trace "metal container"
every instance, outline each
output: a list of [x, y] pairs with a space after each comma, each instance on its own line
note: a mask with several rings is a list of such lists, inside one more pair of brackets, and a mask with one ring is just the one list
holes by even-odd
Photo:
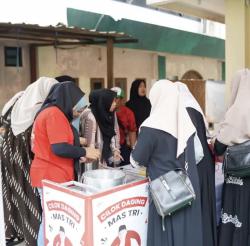
[[96, 188], [95, 187], [84, 184], [78, 182], [72, 181], [68, 181], [70, 182], [62, 183], [61, 185], [71, 190], [80, 192], [86, 195], [91, 195], [99, 192], [100, 191]]
[[125, 174], [124, 172], [120, 170], [103, 169], [99, 169], [97, 170], [93, 170], [85, 172], [82, 177], [83, 177], [83, 183], [94, 187], [101, 190], [106, 189], [126, 183], [125, 182]]
[[83, 172], [86, 172], [90, 170], [95, 170], [99, 168], [99, 160], [95, 160], [97, 161], [87, 162], [83, 164], [82, 163]]

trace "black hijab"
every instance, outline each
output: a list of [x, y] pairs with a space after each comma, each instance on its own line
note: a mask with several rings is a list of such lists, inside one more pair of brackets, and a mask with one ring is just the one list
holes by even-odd
[[76, 83], [75, 79], [68, 75], [63, 75], [61, 76], [55, 77], [56, 80], [61, 83], [61, 82], [65, 82], [70, 81]]
[[139, 129], [140, 126], [145, 119], [150, 115], [151, 105], [150, 101], [149, 100], [146, 96], [139, 96], [138, 90], [141, 83], [144, 83], [146, 87], [146, 83], [145, 82], [146, 81], [137, 79], [138, 80], [133, 81], [130, 91], [130, 99], [126, 104], [127, 108], [128, 107], [134, 112], [136, 123], [137, 128]]
[[62, 82], [54, 85], [51, 89], [40, 110], [39, 109], [39, 113], [45, 109], [51, 106], [55, 106], [57, 107], [64, 113], [70, 123], [73, 119], [73, 108], [84, 95], [84, 91], [83, 93], [80, 88], [73, 83], [74, 82]]
[[116, 96], [115, 92], [108, 89], [99, 89], [91, 92], [89, 96], [90, 107], [93, 114], [94, 115], [101, 132], [102, 133], [103, 141], [102, 157], [108, 164], [108, 160], [110, 156], [111, 158], [111, 152], [110, 145], [112, 137], [116, 135], [114, 128], [114, 112], [110, 112], [110, 108], [112, 104], [112, 103]]
[[[70, 124], [73, 119], [73, 108], [84, 95], [85, 93], [81, 91], [81, 90], [77, 85], [72, 82], [68, 81], [69, 82], [62, 82], [54, 85], [51, 89], [49, 94], [45, 100], [42, 106], [37, 115], [42, 111], [47, 108], [53, 106], [55, 106], [59, 108], [64, 114], [67, 118]], [[71, 124], [72, 133], [73, 131], [74, 141], [74, 146], [80, 146], [79, 136], [77, 131]], [[77, 176], [79, 169], [79, 159], [74, 159], [74, 170], [75, 180], [77, 180]]]

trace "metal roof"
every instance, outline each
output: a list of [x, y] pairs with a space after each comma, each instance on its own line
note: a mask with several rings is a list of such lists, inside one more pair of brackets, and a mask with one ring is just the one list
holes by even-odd
[[31, 24], [19, 23], [21, 24], [5, 23], [0, 23], [0, 38], [6, 39], [25, 40], [33, 43], [39, 46], [52, 45], [70, 45], [79, 44], [83, 45], [92, 44], [102, 44], [106, 43], [108, 39], [112, 39], [114, 43], [128, 43], [137, 42], [138, 40], [133, 38], [130, 36], [120, 32], [101, 32], [94, 30], [90, 30], [82, 28], [74, 27], [67, 27], [63, 24], [59, 24], [56, 26], [42, 26]]

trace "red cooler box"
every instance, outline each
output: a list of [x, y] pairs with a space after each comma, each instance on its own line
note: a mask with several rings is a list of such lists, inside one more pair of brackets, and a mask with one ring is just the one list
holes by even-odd
[[81, 245], [88, 246], [117, 246], [121, 245], [128, 246], [145, 246], [147, 237], [148, 211], [148, 179], [137, 176], [137, 178], [130, 178], [128, 183], [99, 193], [87, 186], [77, 182], [71, 182], [60, 184], [44, 180], [43, 185], [45, 224], [45, 229], [46, 245], [51, 246], [63, 245], [68, 246], [72, 245], [75, 246]]

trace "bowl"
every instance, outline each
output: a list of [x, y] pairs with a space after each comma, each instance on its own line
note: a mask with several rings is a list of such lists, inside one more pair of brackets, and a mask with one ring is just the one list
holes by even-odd
[[83, 177], [83, 183], [94, 187], [101, 190], [111, 188], [116, 186], [121, 185], [125, 183], [125, 178], [126, 174], [122, 171], [120, 170], [102, 169], [99, 169], [95, 170], [91, 170], [84, 173], [83, 174], [82, 179]]

